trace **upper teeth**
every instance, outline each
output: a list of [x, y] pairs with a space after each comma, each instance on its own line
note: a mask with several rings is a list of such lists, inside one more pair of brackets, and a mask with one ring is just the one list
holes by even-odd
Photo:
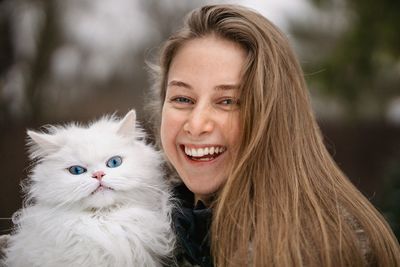
[[214, 146], [202, 148], [189, 148], [185, 146], [185, 153], [190, 156], [197, 157], [201, 157], [207, 155], [211, 155], [221, 153], [225, 151], [227, 149], [224, 147], [214, 147]]

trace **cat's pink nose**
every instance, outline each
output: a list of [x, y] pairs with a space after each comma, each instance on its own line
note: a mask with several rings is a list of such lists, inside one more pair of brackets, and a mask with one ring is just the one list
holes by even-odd
[[95, 179], [101, 180], [104, 175], [105, 177], [105, 173], [102, 171], [97, 171], [92, 174], [92, 178], [97, 178]]

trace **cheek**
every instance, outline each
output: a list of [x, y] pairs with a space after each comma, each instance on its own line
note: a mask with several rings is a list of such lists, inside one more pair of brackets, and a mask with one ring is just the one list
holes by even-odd
[[167, 147], [169, 142], [167, 141], [171, 138], [170, 137], [169, 131], [170, 131], [166, 125], [168, 125], [168, 120], [165, 120], [167, 119], [163, 117], [161, 123], [160, 134], [161, 144], [163, 149], [166, 154], [168, 150]]
[[164, 108], [163, 110], [160, 131], [161, 143], [164, 150], [167, 155], [168, 157], [168, 155], [175, 146], [176, 138], [179, 132], [180, 126], [179, 118], [172, 113], [174, 112], [169, 111], [168, 108]]
[[88, 194], [92, 188], [95, 181], [92, 181], [92, 179], [85, 175], [79, 176], [71, 176], [62, 171], [55, 171], [51, 173], [41, 172], [40, 175], [43, 175], [41, 181], [34, 186], [33, 191], [36, 195], [35, 196], [36, 198], [47, 202], [56, 204], [61, 203], [73, 202], [77, 201]]
[[240, 136], [240, 130], [239, 115], [240, 114], [236, 113], [230, 115], [226, 118], [220, 123], [222, 126], [221, 128], [225, 137], [227, 140], [230, 146], [235, 146], [240, 143], [239, 142]]

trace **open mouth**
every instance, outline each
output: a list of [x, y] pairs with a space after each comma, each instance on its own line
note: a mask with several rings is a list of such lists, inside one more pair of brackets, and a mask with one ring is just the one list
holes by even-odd
[[101, 192], [108, 190], [113, 190], [111, 191], [115, 190], [113, 188], [102, 185], [99, 185], [96, 190], [95, 190], [91, 193], [92, 195], [96, 193]]
[[223, 154], [227, 149], [223, 146], [211, 146], [199, 148], [191, 148], [187, 146], [181, 144], [181, 148], [187, 157], [191, 160], [196, 161], [200, 161], [204, 162], [207, 161], [211, 161], [217, 158]]

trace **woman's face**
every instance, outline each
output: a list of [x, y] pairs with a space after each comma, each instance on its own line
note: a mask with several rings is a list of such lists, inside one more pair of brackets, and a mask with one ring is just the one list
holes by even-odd
[[167, 158], [175, 168], [185, 184], [195, 195], [196, 199], [206, 200], [213, 193], [217, 191], [227, 178], [226, 169], [239, 141], [239, 104], [238, 99], [242, 68], [246, 57], [246, 51], [236, 43], [212, 36], [208, 36], [188, 41], [180, 48], [173, 59], [169, 71], [166, 92], [166, 96], [162, 112], [161, 133], [162, 145]]

